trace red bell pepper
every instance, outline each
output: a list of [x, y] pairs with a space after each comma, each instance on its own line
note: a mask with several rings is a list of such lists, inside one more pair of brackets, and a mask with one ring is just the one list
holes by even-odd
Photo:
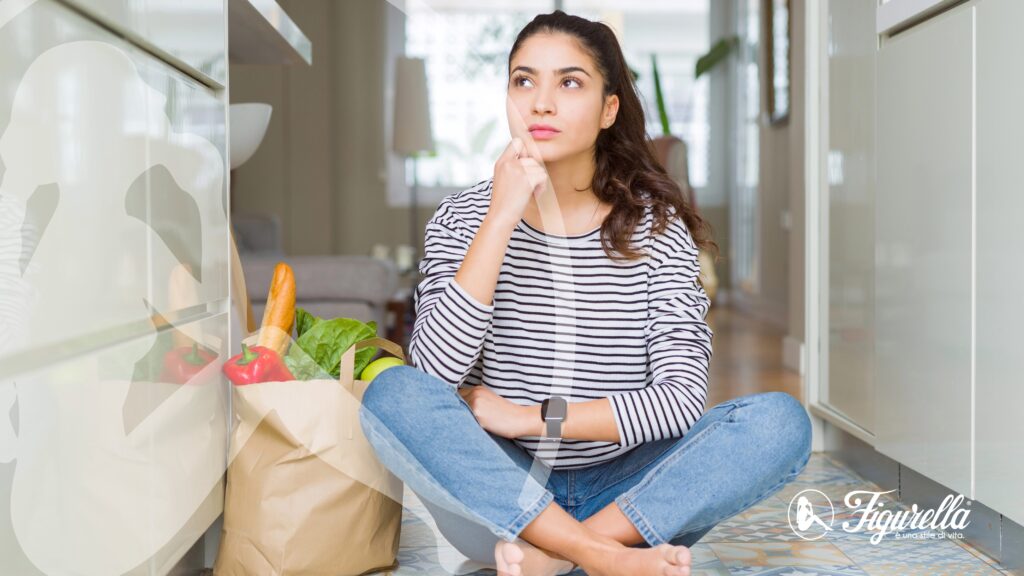
[[254, 346], [250, 347], [243, 343], [242, 348], [243, 352], [229, 359], [223, 366], [223, 371], [235, 385], [244, 385], [264, 382], [296, 380], [275, 350], [262, 346]]
[[188, 382], [205, 367], [217, 358], [217, 355], [207, 350], [199, 350], [198, 345], [195, 341], [191, 347], [185, 346], [173, 348], [166, 353], [160, 377], [161, 382], [183, 384]]

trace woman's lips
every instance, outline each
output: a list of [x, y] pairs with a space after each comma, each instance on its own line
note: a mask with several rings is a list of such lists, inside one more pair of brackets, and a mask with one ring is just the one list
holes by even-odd
[[536, 140], [545, 140], [550, 139], [558, 135], [560, 132], [556, 130], [548, 129], [534, 129], [530, 131], [531, 136]]

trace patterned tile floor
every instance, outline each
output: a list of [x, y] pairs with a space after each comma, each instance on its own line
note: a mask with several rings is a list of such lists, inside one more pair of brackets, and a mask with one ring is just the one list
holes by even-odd
[[[789, 528], [786, 511], [793, 496], [808, 487], [821, 491], [835, 503], [835, 525], [840, 526], [842, 520], [851, 516], [851, 511], [843, 507], [843, 499], [849, 490], [882, 491], [879, 487], [863, 479], [822, 453], [815, 453], [804, 472], [795, 481], [761, 502], [718, 525], [692, 548], [694, 576], [729, 575], [816, 576], [820, 575], [921, 576], [997, 576], [1011, 573], [966, 543], [928, 531], [917, 530], [913, 538], [894, 539], [891, 533], [877, 544], [870, 543], [870, 534], [833, 530], [817, 541], [803, 540]], [[434, 575], [496, 574], [494, 570], [466, 558], [443, 538], [427, 510], [413, 493], [406, 488], [398, 570], [386, 573], [398, 576], [417, 574]], [[889, 497], [885, 509], [907, 508]], [[579, 569], [572, 576], [585, 574]]]

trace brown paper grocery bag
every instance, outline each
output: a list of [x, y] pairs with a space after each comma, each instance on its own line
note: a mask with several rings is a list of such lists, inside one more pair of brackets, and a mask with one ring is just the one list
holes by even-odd
[[342, 354], [339, 381], [325, 379], [262, 383], [233, 387], [235, 422], [229, 459], [222, 538], [213, 573], [219, 576], [297, 576], [301, 575], [350, 576], [396, 568], [402, 516], [402, 483], [380, 463], [360, 428], [358, 410], [368, 383], [353, 378], [355, 351], [373, 345], [405, 361], [401, 346], [380, 337], [358, 342]]

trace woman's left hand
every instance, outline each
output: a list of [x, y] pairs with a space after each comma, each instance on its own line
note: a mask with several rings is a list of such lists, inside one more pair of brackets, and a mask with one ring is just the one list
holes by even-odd
[[538, 407], [518, 405], [502, 397], [483, 385], [478, 385], [457, 389], [458, 393], [466, 400], [474, 415], [483, 428], [493, 434], [510, 439], [522, 436], [536, 435], [541, 423]]

